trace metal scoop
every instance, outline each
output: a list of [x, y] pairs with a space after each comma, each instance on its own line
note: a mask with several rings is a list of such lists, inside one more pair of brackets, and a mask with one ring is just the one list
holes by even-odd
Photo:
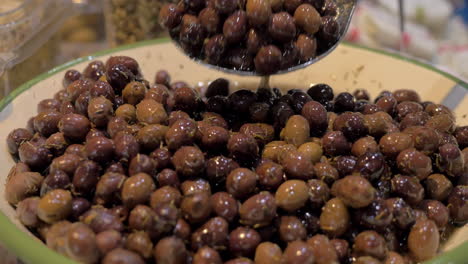
[[[337, 40], [333, 45], [329, 46], [329, 48], [322, 52], [312, 59], [302, 64], [297, 65], [286, 69], [282, 69], [274, 74], [282, 74], [290, 72], [304, 68], [317, 62], [324, 58], [334, 50], [342, 40], [347, 31], [353, 15], [357, 1], [358, 0], [331, 0], [336, 4], [337, 10], [336, 20], [339, 26], [339, 32]], [[204, 66], [224, 72], [244, 76], [262, 76], [260, 87], [268, 87], [269, 75], [266, 76], [254, 71], [242, 71], [238, 70], [210, 64], [203, 60], [195, 57], [191, 57], [191, 59]], [[185, 53], [176, 39], [172, 38], [172, 41]]]

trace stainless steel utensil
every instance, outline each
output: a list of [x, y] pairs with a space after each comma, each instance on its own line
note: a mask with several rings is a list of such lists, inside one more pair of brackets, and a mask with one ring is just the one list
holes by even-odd
[[[350, 23], [358, 0], [331, 0], [337, 5], [337, 11], [336, 20], [339, 26], [339, 37], [336, 43], [320, 54], [314, 58], [302, 64], [297, 65], [290, 68], [281, 70], [274, 74], [282, 74], [298, 70], [304, 68], [313, 64], [319, 61], [324, 58], [334, 50], [343, 39], [348, 29]], [[198, 58], [191, 58], [193, 60], [200, 64], [213, 69], [228, 73], [233, 74], [244, 76], [261, 76], [262, 78], [260, 83], [260, 87], [268, 87], [269, 80], [269, 76], [265, 76], [254, 71], [241, 71], [233, 69], [210, 64], [205, 61]], [[175, 38], [171, 38], [173, 42], [184, 54], [185, 52]]]

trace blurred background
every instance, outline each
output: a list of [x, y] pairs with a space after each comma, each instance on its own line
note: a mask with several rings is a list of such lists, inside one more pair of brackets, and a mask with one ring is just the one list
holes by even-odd
[[[35, 76], [69, 60], [91, 54], [97, 51], [142, 40], [165, 36], [157, 22], [160, 7], [167, 2], [176, 2], [174, 0], [1, 0], [0, 9], [0, 99], [17, 87]], [[406, 55], [431, 63], [461, 78], [468, 80], [468, 0], [404, 0], [405, 7], [406, 31], [403, 37], [403, 47]], [[351, 26], [346, 37], [347, 41], [379, 49], [398, 50], [401, 42], [398, 19], [398, 0], [361, 0], [357, 9]]]

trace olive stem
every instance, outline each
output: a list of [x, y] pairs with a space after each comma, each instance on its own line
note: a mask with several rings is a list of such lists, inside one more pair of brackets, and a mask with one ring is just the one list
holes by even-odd
[[260, 82], [259, 88], [263, 88], [270, 89], [269, 80], [270, 80], [270, 76], [268, 75], [264, 76], [262, 76]]

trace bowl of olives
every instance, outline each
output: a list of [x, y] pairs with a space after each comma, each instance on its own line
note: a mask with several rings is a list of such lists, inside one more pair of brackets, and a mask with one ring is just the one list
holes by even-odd
[[0, 241], [25, 263], [229, 263], [466, 263], [468, 206], [468, 110], [467, 83], [429, 66], [390, 54], [342, 43], [327, 58], [307, 68], [270, 78], [270, 88], [258, 88], [259, 77], [231, 75], [201, 66], [184, 55], [167, 39], [139, 43], [73, 61], [33, 79], [0, 102], [1, 135], [0, 176]]

